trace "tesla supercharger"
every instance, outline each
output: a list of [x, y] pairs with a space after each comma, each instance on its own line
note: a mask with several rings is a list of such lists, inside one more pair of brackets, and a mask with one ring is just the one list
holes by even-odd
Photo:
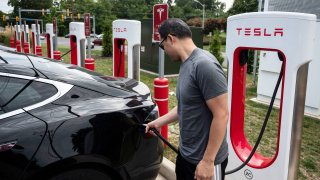
[[30, 53], [30, 39], [29, 30], [29, 26], [25, 24], [23, 25], [22, 26], [22, 34], [23, 46], [22, 46], [24, 53]]
[[14, 32], [15, 36], [15, 45], [18, 52], [21, 52], [21, 43], [20, 38], [21, 36], [20, 25], [15, 25], [14, 27], [15, 31], [15, 34]]
[[[301, 133], [301, 127], [304, 115], [304, 109], [306, 89], [306, 83], [309, 63], [312, 59], [316, 25], [316, 15], [297, 13], [271, 12], [265, 12], [263, 13], [250, 13], [237, 15], [229, 17], [227, 23], [227, 40], [226, 51], [229, 62], [228, 76], [229, 114], [229, 118], [227, 132], [227, 139], [229, 146], [229, 161], [226, 172], [229, 172], [242, 164], [247, 159], [253, 148], [249, 143], [244, 131], [245, 100], [247, 60], [246, 49], [252, 49], [278, 52], [279, 59], [274, 59], [271, 63], [277, 63], [279, 72], [283, 62], [283, 74], [278, 93], [280, 93], [280, 107], [278, 121], [278, 134], [276, 144], [276, 149], [272, 157], [266, 157], [256, 152], [248, 163], [240, 170], [226, 176], [228, 180], [246, 180], [250, 179], [259, 180], [293, 180], [297, 178], [297, 169], [299, 157]], [[269, 82], [270, 88], [277, 82]]]
[[[140, 81], [140, 56], [141, 34], [141, 22], [134, 20], [116, 20], [112, 22], [113, 36], [113, 76], [120, 77], [125, 77], [125, 53], [127, 53], [128, 65], [128, 78], [132, 78]], [[125, 44], [127, 40], [127, 47], [125, 49]]]
[[47, 57], [53, 59], [53, 38], [54, 36], [53, 25], [52, 23], [48, 23], [47, 25], [46, 23], [46, 35], [47, 51]]
[[84, 31], [84, 23], [82, 22], [71, 22], [69, 25], [70, 36], [70, 40], [71, 58], [71, 64], [77, 65], [83, 67], [84, 67], [84, 62], [86, 55], [86, 47], [85, 42], [86, 44], [86, 39]]
[[32, 50], [33, 54], [36, 54], [36, 48], [40, 46], [41, 46], [40, 39], [40, 26], [41, 25], [37, 24], [38, 26], [36, 29], [36, 24], [32, 24], [31, 27], [32, 25], [32, 35], [31, 37], [32, 41], [31, 39], [32, 46]]

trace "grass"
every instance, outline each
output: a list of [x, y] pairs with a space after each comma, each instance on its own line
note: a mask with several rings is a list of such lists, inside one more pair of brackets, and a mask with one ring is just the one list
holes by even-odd
[[[298, 178], [300, 180], [320, 180], [320, 135], [319, 131], [320, 127], [320, 120], [308, 117], [304, 117], [302, 133], [301, 151]], [[249, 74], [247, 78], [246, 93], [245, 129], [245, 133], [249, 142], [252, 146], [256, 140], [264, 119], [264, 117], [268, 107], [254, 102], [250, 101], [251, 98], [256, 97], [257, 87], [252, 83], [252, 76]], [[260, 146], [258, 149], [259, 153], [267, 157], [271, 157], [275, 153], [278, 127], [277, 128], [279, 111], [278, 109], [274, 109], [272, 113]], [[94, 50], [92, 52], [92, 56], [95, 60], [95, 71], [107, 75], [112, 75], [112, 58], [100, 57], [100, 51]], [[177, 123], [169, 125], [169, 141], [177, 147], [179, 143], [179, 131], [178, 124]], [[141, 81], [147, 85], [153, 93], [153, 81], [156, 76], [141, 72]], [[176, 154], [170, 149], [166, 147], [164, 154], [165, 157], [175, 163]], [[168, 78], [169, 82], [169, 92], [175, 92], [175, 89], [177, 78]], [[177, 103], [175, 95], [169, 95], [169, 109], [172, 109]], [[62, 55], [70, 49], [67, 47], [58, 47]], [[63, 58], [66, 63], [70, 63], [70, 53]], [[45, 48], [43, 48], [43, 54], [45, 54]]]

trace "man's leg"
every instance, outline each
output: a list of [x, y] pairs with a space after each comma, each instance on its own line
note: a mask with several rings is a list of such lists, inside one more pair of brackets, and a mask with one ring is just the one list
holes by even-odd
[[183, 158], [180, 154], [179, 152], [178, 155], [176, 159], [176, 179], [179, 180], [194, 180], [194, 173], [196, 169], [196, 165], [194, 165], [190, 163], [184, 159]]

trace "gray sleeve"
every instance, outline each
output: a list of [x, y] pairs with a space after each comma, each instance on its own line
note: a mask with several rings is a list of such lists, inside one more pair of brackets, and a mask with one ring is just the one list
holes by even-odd
[[201, 60], [197, 61], [197, 64], [195, 68], [195, 80], [201, 92], [204, 99], [207, 100], [218, 96], [222, 94], [227, 92], [227, 85], [226, 78], [222, 69], [218, 63], [217, 65], [214, 61], [201, 59]]

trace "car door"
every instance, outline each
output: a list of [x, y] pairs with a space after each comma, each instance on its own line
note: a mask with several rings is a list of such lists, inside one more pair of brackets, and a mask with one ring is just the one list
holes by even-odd
[[43, 120], [39, 119], [27, 111], [35, 109], [53, 101], [61, 95], [62, 93], [52, 84], [44, 82], [38, 78], [26, 76], [4, 73], [0, 73], [0, 168], [0, 177], [4, 179], [19, 179], [28, 176], [30, 172], [33, 172], [41, 167], [40, 161], [37, 159], [36, 154], [47, 135], [47, 123]]

